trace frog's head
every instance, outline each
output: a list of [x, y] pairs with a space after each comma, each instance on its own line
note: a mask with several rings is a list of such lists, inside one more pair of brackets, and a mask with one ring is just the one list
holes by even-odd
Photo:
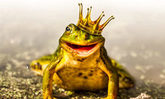
[[77, 25], [71, 24], [69, 24], [66, 28], [65, 32], [64, 33], [60, 39], [60, 44], [65, 50], [74, 54], [75, 55], [82, 57], [86, 57], [97, 51], [98, 49], [104, 45], [105, 40], [101, 33], [103, 29], [114, 17], [112, 16], [104, 23], [101, 25], [99, 24], [104, 15], [104, 12], [102, 12], [102, 13], [97, 20], [93, 21], [92, 21], [90, 17], [91, 13], [91, 7], [86, 10], [88, 11], [87, 14], [86, 18], [83, 18], [82, 11], [82, 4], [79, 4], [80, 11], [79, 15], [79, 19]]

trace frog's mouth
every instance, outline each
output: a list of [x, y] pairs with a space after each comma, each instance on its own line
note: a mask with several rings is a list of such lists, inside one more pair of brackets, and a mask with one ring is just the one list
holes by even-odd
[[88, 51], [94, 48], [97, 44], [87, 45], [79, 45], [68, 43], [66, 43], [67, 45], [73, 49], [81, 52], [82, 51]]
[[86, 45], [82, 45], [74, 44], [66, 42], [65, 44], [68, 50], [69, 50], [79, 55], [80, 56], [87, 56], [91, 54], [97, 50], [100, 44], [101, 43], [95, 43]]

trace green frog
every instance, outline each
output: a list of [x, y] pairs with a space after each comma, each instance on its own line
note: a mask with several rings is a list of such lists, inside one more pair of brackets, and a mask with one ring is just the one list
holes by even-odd
[[59, 45], [57, 49], [54, 54], [44, 56], [38, 59], [33, 61], [30, 65], [31, 69], [37, 74], [43, 76], [43, 99], [54, 99], [52, 95], [52, 87], [54, 83], [58, 86], [67, 90], [79, 90], [94, 91], [98, 90], [107, 89], [108, 90], [106, 99], [116, 99], [117, 97], [118, 88], [129, 88], [134, 86], [134, 82], [131, 75], [118, 63], [113, 59], [109, 57], [108, 56], [106, 50], [104, 46], [105, 39], [101, 34], [101, 33], [103, 29], [114, 17], [112, 16], [108, 18], [106, 22], [100, 25], [100, 22], [104, 15], [104, 12], [102, 12], [98, 19], [94, 21], [91, 20], [90, 16], [92, 7], [88, 8], [87, 10], [87, 14], [85, 18], [83, 18], [83, 7], [81, 3], [79, 5], [79, 19], [77, 25], [73, 24], [69, 24], [66, 28], [65, 32], [64, 33], [59, 40]]

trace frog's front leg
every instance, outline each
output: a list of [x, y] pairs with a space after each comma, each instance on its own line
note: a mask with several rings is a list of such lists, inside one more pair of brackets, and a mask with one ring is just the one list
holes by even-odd
[[102, 54], [101, 52], [101, 60], [102, 60], [98, 66], [99, 68], [107, 74], [108, 78], [108, 94], [106, 98], [107, 99], [117, 99], [118, 87], [119, 81], [117, 71], [112, 65], [112, 63], [109, 57], [108, 56], [106, 51], [104, 47], [101, 49]]
[[56, 61], [50, 63], [46, 68], [43, 75], [43, 99], [56, 99], [52, 97], [52, 87], [53, 77], [54, 73], [58, 72], [56, 71], [56, 67], [57, 65], [60, 61], [60, 60], [56, 60]]
[[111, 69], [106, 66], [100, 66], [101, 71], [102, 70], [107, 74], [108, 78], [108, 94], [106, 98], [104, 99], [117, 99], [118, 85], [118, 78], [116, 70]]

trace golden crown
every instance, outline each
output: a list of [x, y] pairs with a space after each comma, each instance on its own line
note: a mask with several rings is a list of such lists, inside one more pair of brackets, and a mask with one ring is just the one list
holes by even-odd
[[83, 18], [83, 7], [82, 3], [77, 4], [79, 5], [79, 19], [77, 25], [78, 27], [89, 33], [97, 35], [101, 35], [101, 33], [105, 26], [113, 19], [115, 18], [112, 16], [108, 18], [106, 22], [101, 25], [99, 24], [101, 20], [105, 15], [104, 16], [104, 12], [103, 10], [100, 16], [99, 16], [97, 20], [93, 21], [92, 22], [90, 15], [91, 17], [91, 11], [92, 7], [88, 8], [87, 9], [87, 13], [86, 18]]

